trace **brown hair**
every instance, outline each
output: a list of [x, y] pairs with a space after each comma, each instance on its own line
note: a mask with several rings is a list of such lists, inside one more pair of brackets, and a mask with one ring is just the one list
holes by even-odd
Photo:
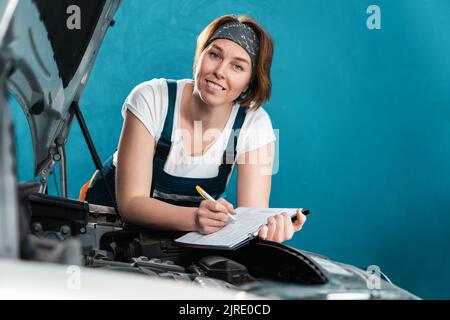
[[201, 55], [207, 46], [208, 41], [220, 26], [229, 22], [240, 22], [248, 25], [253, 28], [259, 39], [260, 46], [255, 73], [254, 80], [250, 82], [250, 94], [240, 101], [238, 96], [237, 102], [243, 105], [251, 105], [251, 109], [255, 110], [270, 99], [271, 91], [271, 83], [270, 72], [273, 54], [273, 43], [270, 36], [255, 20], [248, 16], [224, 15], [211, 22], [200, 34], [197, 40], [197, 45], [193, 67], [194, 75]]

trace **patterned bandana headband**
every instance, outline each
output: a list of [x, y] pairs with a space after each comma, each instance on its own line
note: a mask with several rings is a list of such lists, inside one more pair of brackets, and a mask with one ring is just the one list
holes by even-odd
[[221, 25], [211, 37], [208, 42], [208, 45], [213, 41], [217, 39], [225, 39], [230, 40], [236, 43], [246, 50], [249, 55], [251, 59], [253, 74], [254, 75], [255, 73], [259, 50], [259, 40], [253, 28], [246, 24], [238, 22], [229, 22]]

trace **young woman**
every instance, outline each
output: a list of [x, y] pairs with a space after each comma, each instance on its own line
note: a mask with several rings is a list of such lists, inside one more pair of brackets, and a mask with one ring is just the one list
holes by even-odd
[[[122, 109], [124, 120], [118, 151], [105, 168], [107, 176], [115, 187], [117, 203], [122, 217], [129, 222], [159, 229], [186, 231], [196, 231], [206, 234], [218, 231], [230, 220], [229, 214], [235, 214], [234, 207], [221, 196], [236, 164], [238, 168], [237, 207], [268, 207], [269, 203], [275, 137], [269, 117], [260, 105], [270, 99], [271, 86], [270, 73], [273, 50], [272, 40], [266, 31], [250, 17], [225, 15], [215, 20], [204, 29], [198, 38], [194, 64], [194, 80], [178, 80], [154, 79], [138, 85], [127, 98]], [[296, 222], [292, 223], [287, 213], [282, 213], [268, 220], [267, 224], [261, 228], [259, 236], [263, 239], [279, 242], [291, 239], [294, 233], [302, 228], [306, 218], [298, 209]], [[87, 192], [87, 200], [93, 203], [100, 203], [102, 183], [97, 178]], [[218, 201], [203, 200], [194, 188], [198, 184]]]

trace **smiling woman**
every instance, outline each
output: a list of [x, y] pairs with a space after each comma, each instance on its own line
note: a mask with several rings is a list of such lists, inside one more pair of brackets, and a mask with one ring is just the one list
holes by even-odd
[[[223, 51], [217, 39], [224, 39], [234, 45], [236, 57], [236, 62], [240, 62], [233, 65], [236, 71], [252, 76], [245, 91], [240, 94], [238, 98], [243, 105], [252, 104], [255, 110], [270, 99], [271, 87], [270, 71], [272, 63], [273, 51], [273, 44], [270, 36], [256, 21], [249, 17], [243, 16], [238, 18], [231, 15], [226, 15], [217, 19], [205, 28], [199, 36], [197, 43], [197, 48], [194, 63], [194, 74], [196, 74], [198, 65], [205, 50], [215, 58], [220, 58]], [[208, 52], [208, 48], [213, 52]], [[220, 51], [215, 52], [215, 49]]]
[[[158, 229], [192, 231], [208, 234], [220, 230], [230, 219], [230, 214], [235, 214], [234, 207], [221, 196], [227, 185], [234, 167], [238, 163], [237, 207], [268, 207], [271, 187], [271, 174], [273, 163], [275, 137], [269, 116], [261, 106], [269, 100], [271, 89], [270, 70], [272, 62], [273, 46], [270, 36], [258, 23], [249, 17], [226, 15], [215, 20], [204, 29], [198, 38], [193, 70], [195, 79], [172, 80], [154, 79], [140, 84], [134, 88], [127, 98], [122, 109], [124, 120], [118, 151], [107, 162], [103, 172], [117, 196], [117, 202], [121, 215], [126, 221]], [[270, 219], [260, 232], [262, 238], [279, 242], [290, 239], [301, 228], [306, 218], [299, 210], [296, 224], [292, 223], [289, 214], [282, 214]], [[112, 206], [103, 183], [96, 173], [85, 197], [89, 202]], [[204, 200], [196, 191], [196, 184], [201, 186], [218, 201]]]

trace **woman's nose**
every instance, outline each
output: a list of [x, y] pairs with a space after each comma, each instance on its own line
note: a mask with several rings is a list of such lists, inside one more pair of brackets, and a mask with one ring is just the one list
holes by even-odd
[[215, 72], [214, 72], [217, 78], [220, 79], [224, 77], [225, 75], [225, 63], [221, 62], [216, 65]]

